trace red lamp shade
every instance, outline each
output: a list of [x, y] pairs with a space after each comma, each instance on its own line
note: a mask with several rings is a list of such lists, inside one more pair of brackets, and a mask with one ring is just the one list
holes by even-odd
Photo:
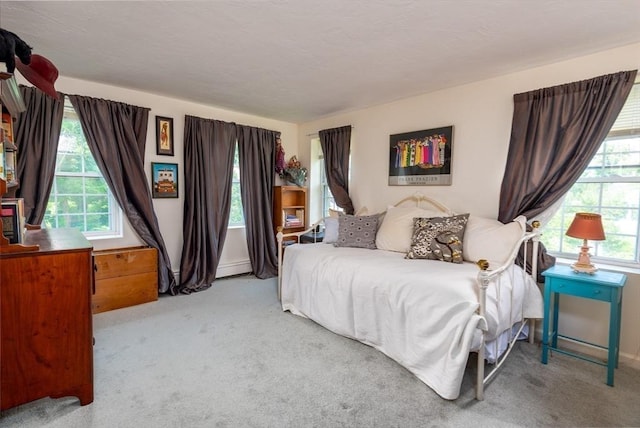
[[575, 217], [569, 228], [566, 232], [566, 236], [588, 240], [606, 240], [605, 235], [600, 214], [590, 213], [576, 213]]

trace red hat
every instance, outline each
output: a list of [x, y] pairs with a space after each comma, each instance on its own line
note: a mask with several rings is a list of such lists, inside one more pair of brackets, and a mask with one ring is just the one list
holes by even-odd
[[55, 99], [59, 99], [59, 96], [54, 87], [54, 84], [58, 77], [58, 71], [51, 61], [40, 55], [32, 53], [30, 65], [26, 65], [21, 62], [19, 58], [16, 58], [16, 66], [23, 76], [36, 87]]

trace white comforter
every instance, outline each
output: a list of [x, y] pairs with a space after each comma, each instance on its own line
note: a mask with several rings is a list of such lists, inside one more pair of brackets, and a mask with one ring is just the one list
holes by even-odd
[[[469, 351], [475, 351], [480, 343], [480, 328], [487, 328], [486, 341], [492, 340], [523, 318], [540, 318], [542, 314], [542, 297], [534, 281], [516, 266], [499, 281], [499, 288], [493, 282], [487, 291], [487, 314], [484, 320], [476, 313], [478, 306], [477, 265], [470, 263], [456, 264], [427, 260], [406, 260], [403, 253], [352, 248], [336, 248], [331, 245], [320, 243], [288, 246], [285, 251], [282, 275], [282, 309], [311, 319], [335, 333], [357, 340], [374, 347], [400, 363], [445, 399], [458, 398]], [[500, 309], [496, 303], [500, 299]]]

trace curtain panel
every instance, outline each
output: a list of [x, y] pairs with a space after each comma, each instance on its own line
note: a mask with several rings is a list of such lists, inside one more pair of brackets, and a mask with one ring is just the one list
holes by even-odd
[[324, 158], [325, 172], [328, 186], [338, 206], [344, 210], [346, 214], [354, 214], [354, 209], [353, 204], [349, 195], [349, 164], [351, 133], [352, 126], [344, 126], [336, 128], [323, 130], [319, 131], [319, 136]]
[[276, 151], [277, 143], [280, 136], [279, 132], [258, 128], [238, 125], [238, 142], [240, 169], [240, 183], [249, 256], [253, 272], [256, 277], [264, 279], [273, 277], [277, 275], [277, 244], [273, 229], [273, 190], [275, 179]]
[[621, 110], [634, 82], [637, 70], [601, 76], [591, 79], [514, 95], [514, 108], [511, 137], [505, 173], [502, 183], [500, 197], [499, 220], [506, 223], [521, 214], [531, 219], [548, 208], [565, 194], [582, 174], [605, 138]]
[[[617, 118], [633, 85], [637, 70], [601, 76], [591, 79], [514, 95], [514, 109], [510, 142], [506, 166], [501, 188], [498, 220], [507, 223], [519, 215], [532, 219], [553, 205], [571, 188], [587, 167]], [[555, 258], [549, 255], [542, 244], [538, 259], [539, 273], [555, 263]], [[530, 272], [531, 260], [524, 260], [521, 251], [518, 260]], [[537, 281], [544, 281], [540, 274]]]
[[19, 88], [26, 106], [26, 111], [18, 115], [15, 124], [14, 139], [18, 148], [17, 168], [16, 175], [20, 184], [16, 196], [24, 199], [26, 224], [40, 225], [43, 221], [55, 174], [56, 157], [64, 109], [64, 94], [57, 100], [35, 88], [21, 85]]
[[185, 186], [183, 232], [183, 245], [181, 263], [181, 277], [179, 291], [186, 294], [207, 289], [211, 286], [215, 278], [226, 236], [230, 212], [232, 180], [236, 135], [236, 124], [190, 116], [185, 116], [184, 146], [185, 178]]
[[150, 188], [144, 169], [144, 158], [149, 109], [112, 101], [75, 95], [68, 95], [79, 117], [90, 150], [112, 193], [139, 237], [148, 245], [158, 250], [158, 288], [160, 293], [173, 292], [176, 286], [169, 257], [159, 227], [153, 206]]

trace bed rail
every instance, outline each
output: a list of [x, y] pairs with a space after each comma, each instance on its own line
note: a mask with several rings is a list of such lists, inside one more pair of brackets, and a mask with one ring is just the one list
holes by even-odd
[[[478, 276], [479, 290], [479, 315], [484, 319], [486, 315], [486, 291], [492, 280], [496, 278], [508, 269], [515, 261], [521, 247], [523, 247], [525, 264], [528, 259], [528, 250], [527, 245], [522, 245], [529, 241], [532, 241], [532, 270], [531, 275], [536, 281], [537, 275], [537, 258], [540, 235], [540, 221], [532, 221], [532, 231], [525, 234], [513, 248], [508, 262], [499, 267], [494, 270], [489, 270], [490, 266], [487, 260], [480, 260], [476, 263], [480, 269]], [[513, 348], [517, 339], [528, 321], [530, 326], [529, 339], [530, 343], [533, 343], [535, 328], [535, 319], [523, 320], [522, 321], [518, 331], [511, 339], [505, 352], [497, 358], [494, 367], [485, 376], [485, 332], [483, 329], [480, 348], [478, 352], [476, 388], [476, 399], [480, 401], [484, 400], [484, 388], [490, 381], [501, 367]], [[526, 274], [526, 265], [524, 268]]]

